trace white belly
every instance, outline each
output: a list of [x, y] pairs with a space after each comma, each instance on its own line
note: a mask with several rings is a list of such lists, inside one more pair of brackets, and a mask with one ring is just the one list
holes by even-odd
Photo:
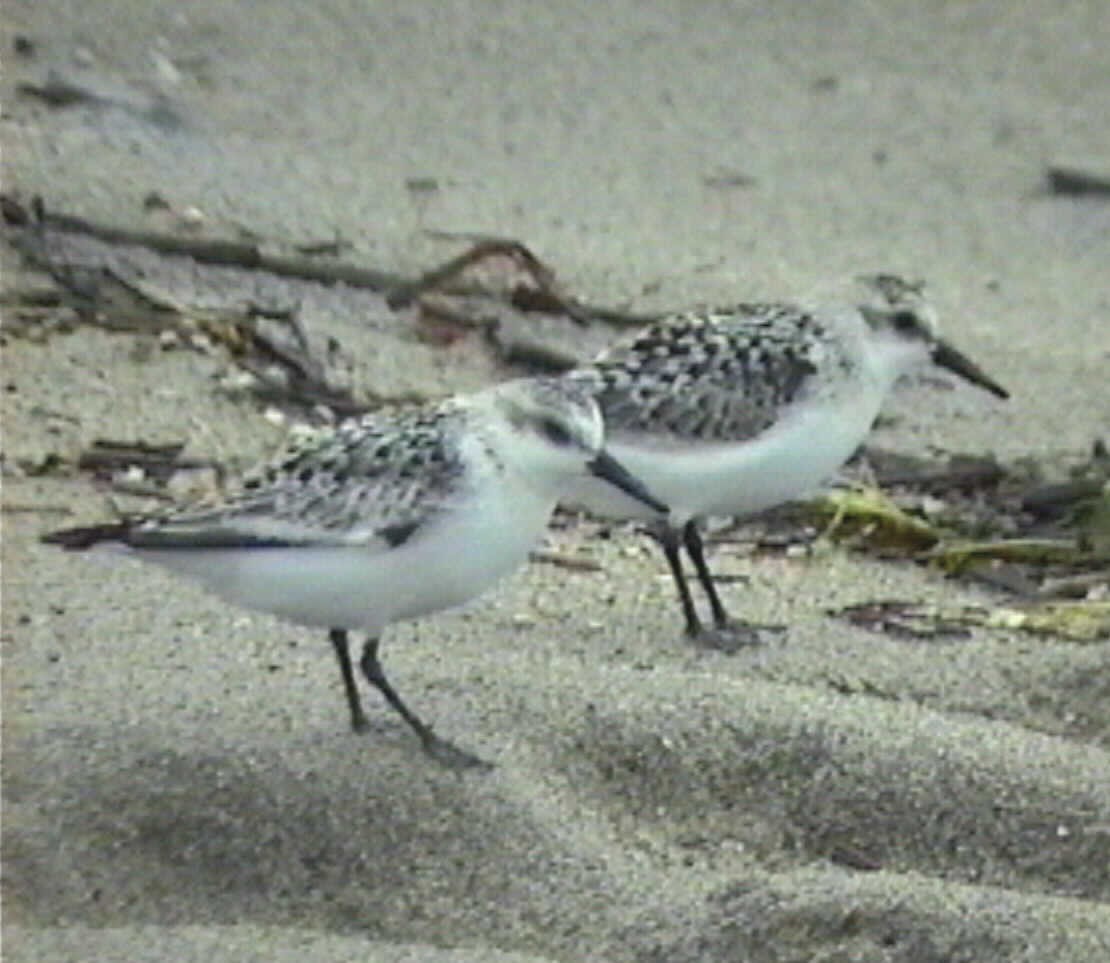
[[[613, 438], [606, 448], [659, 499], [670, 506], [674, 522], [710, 515], [748, 515], [811, 492], [838, 470], [865, 438], [880, 408], [880, 396], [856, 398], [849, 404], [824, 404], [792, 412], [788, 419], [748, 443], [712, 443], [677, 447], [652, 444], [650, 440]], [[582, 507], [603, 517], [645, 519], [654, 517], [649, 509], [596, 478], [575, 481], [562, 503]]]
[[377, 634], [388, 624], [450, 608], [471, 600], [523, 564], [542, 533], [555, 505], [527, 492], [511, 499], [488, 496], [460, 511], [451, 512], [397, 548], [336, 547], [272, 549], [139, 551], [136, 555], [197, 581], [225, 600], [247, 608], [268, 612], [297, 624], [327, 628], [344, 628]]

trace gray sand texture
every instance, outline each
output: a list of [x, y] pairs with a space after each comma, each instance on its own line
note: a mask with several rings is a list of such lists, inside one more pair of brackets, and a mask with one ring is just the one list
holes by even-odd
[[[457, 775], [428, 762], [402, 724], [370, 696], [371, 733], [351, 734], [325, 638], [233, 608], [133, 561], [93, 562], [38, 544], [47, 529], [108, 517], [110, 499], [87, 478], [26, 472], [52, 452], [71, 458], [97, 438], [187, 442], [187, 453], [244, 466], [273, 448], [281, 434], [251, 398], [224, 389], [227, 364], [213, 353], [151, 348], [149, 337], [82, 325], [43, 339], [4, 337], [3, 764], [4, 959], [13, 960], [688, 961], [1102, 961], [1110, 952], [1110, 647], [985, 628], [960, 641], [908, 642], [831, 620], [825, 610], [878, 596], [988, 604], [988, 593], [924, 569], [831, 550], [811, 557], [714, 555], [729, 605], [751, 619], [789, 626], [762, 646], [727, 657], [686, 643], [662, 558], [634, 530], [581, 523], [551, 532], [550, 545], [597, 561], [588, 573], [534, 563], [470, 607], [388, 631], [382, 657], [395, 684], [440, 732], [497, 764], [492, 773]], [[958, 3], [490, 2], [151, 3], [7, 0], [2, 19], [3, 190], [83, 217], [149, 230], [151, 192], [223, 236], [247, 230], [274, 242], [345, 240], [344, 258], [413, 276], [464, 247], [451, 233], [518, 237], [557, 269], [562, 285], [587, 300], [642, 311], [804, 294], [852, 273], [886, 271], [927, 279], [947, 335], [1013, 393], [1006, 404], [940, 377], [914, 381], [892, 398], [881, 442], [904, 451], [985, 451], [1064, 464], [1110, 428], [1110, 203], [1047, 194], [1045, 165], [1075, 161], [1110, 166], [1110, 22], [1103, 2]], [[504, 374], [475, 338], [440, 346], [416, 340], [409, 319], [361, 291], [303, 286], [132, 250], [119, 255], [189, 302], [216, 295], [296, 303], [311, 339], [341, 345], [354, 394], [466, 391]], [[98, 92], [97, 102], [52, 108], [16, 89], [51, 73]], [[44, 284], [3, 244], [5, 289]], [[616, 334], [596, 325], [573, 342], [586, 353]]]

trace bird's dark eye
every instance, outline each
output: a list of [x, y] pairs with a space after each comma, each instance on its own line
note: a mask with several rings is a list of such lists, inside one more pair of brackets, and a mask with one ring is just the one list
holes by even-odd
[[547, 440], [556, 445], [562, 446], [569, 445], [573, 439], [568, 429], [560, 422], [551, 418], [544, 418], [539, 422], [540, 431]]
[[890, 316], [890, 320], [891, 326], [896, 330], [903, 332], [910, 332], [916, 330], [920, 327], [919, 321], [916, 315], [910, 311], [899, 311]]

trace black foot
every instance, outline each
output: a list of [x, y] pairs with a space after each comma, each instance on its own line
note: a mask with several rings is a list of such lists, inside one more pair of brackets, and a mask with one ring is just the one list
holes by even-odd
[[404, 720], [419, 738], [426, 754], [448, 768], [457, 770], [472, 769], [491, 769], [492, 765], [471, 754], [460, 749], [434, 733], [431, 728], [411, 711], [387, 679], [378, 657], [379, 640], [374, 636], [366, 640], [360, 662], [360, 666], [366, 679], [380, 692], [390, 705]]
[[[447, 768], [461, 771], [469, 769], [484, 771], [492, 770], [494, 765], [460, 748], [429, 730], [425, 730], [421, 735], [422, 748], [426, 755]], [[372, 727], [370, 721], [363, 713], [356, 717], [352, 715], [351, 728], [354, 733], [361, 734], [368, 732]]]
[[489, 771], [493, 769], [494, 765], [456, 746], [449, 741], [433, 734], [429, 734], [427, 738], [423, 740], [423, 750], [428, 756], [447, 768], [460, 771], [469, 770]]
[[709, 627], [699, 625], [695, 631], [688, 630], [686, 636], [698, 647], [733, 655], [744, 649], [765, 644], [764, 634], [771, 632], [779, 633], [785, 631], [785, 626], [765, 625], [757, 625], [732, 618], [726, 624]]

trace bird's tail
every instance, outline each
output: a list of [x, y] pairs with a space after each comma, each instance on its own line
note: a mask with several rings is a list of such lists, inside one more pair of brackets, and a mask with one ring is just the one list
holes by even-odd
[[67, 550], [75, 551], [84, 550], [103, 542], [118, 542], [127, 543], [130, 530], [130, 524], [121, 522], [63, 529], [42, 535], [40, 541], [46, 544], [58, 545]]

